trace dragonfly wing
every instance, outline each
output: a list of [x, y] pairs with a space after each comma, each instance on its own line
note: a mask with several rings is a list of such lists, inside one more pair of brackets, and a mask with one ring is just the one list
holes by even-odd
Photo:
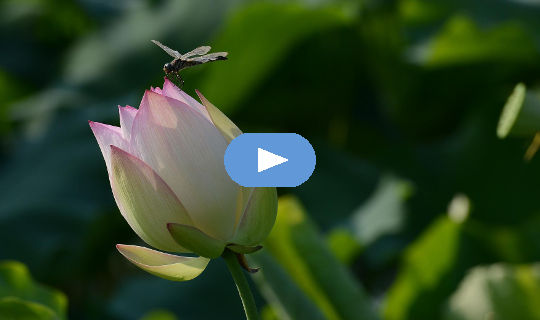
[[219, 60], [224, 60], [228, 59], [226, 58], [228, 54], [227, 52], [216, 52], [218, 53], [205, 54], [207, 55], [191, 58], [187, 60], [192, 61], [196, 61], [200, 63], [202, 63]]
[[179, 52], [170, 48], [155, 40], [151, 40], [152, 42], [161, 48], [171, 56], [174, 58], [181, 58], [182, 56]]
[[210, 46], [200, 46], [182, 55], [183, 60], [184, 59], [197, 55], [203, 55], [209, 52], [211, 48]]

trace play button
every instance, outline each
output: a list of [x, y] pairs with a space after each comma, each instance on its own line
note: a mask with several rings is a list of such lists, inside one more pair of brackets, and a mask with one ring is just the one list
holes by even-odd
[[258, 148], [258, 172], [261, 172], [268, 169], [288, 161], [288, 159], [275, 154], [261, 148]]
[[306, 181], [314, 171], [316, 160], [315, 153], [310, 143], [300, 135], [293, 133], [245, 133], [232, 140], [225, 153], [224, 160], [225, 168], [232, 180], [245, 187], [295, 187]]

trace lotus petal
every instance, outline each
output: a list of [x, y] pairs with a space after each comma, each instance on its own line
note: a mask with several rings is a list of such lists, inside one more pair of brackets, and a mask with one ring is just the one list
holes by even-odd
[[256, 187], [253, 191], [242, 217], [239, 223], [234, 238], [229, 242], [245, 246], [255, 246], [262, 242], [269, 234], [275, 221], [277, 212], [277, 193], [275, 188], [261, 187]]
[[110, 155], [110, 146], [112, 145], [124, 150], [129, 150], [129, 143], [124, 139], [121, 128], [114, 126], [91, 121], [88, 122], [93, 132], [103, 156], [106, 163], [107, 168], [109, 175], [111, 174]]
[[116, 147], [111, 146], [111, 164], [112, 168], [111, 181], [112, 190], [121, 213], [133, 229], [146, 243], [160, 250], [178, 252], [189, 252], [184, 248], [180, 247], [169, 233], [166, 224], [170, 222], [191, 225], [192, 221], [182, 204], [171, 189], [155, 171], [142, 161], [134, 156]]
[[129, 142], [130, 140], [131, 130], [133, 121], [136, 115], [138, 110], [137, 109], [130, 106], [127, 106], [123, 107], [119, 106], [120, 123], [124, 139]]
[[242, 134], [242, 131], [224, 114], [216, 107], [211, 103], [197, 90], [195, 91], [201, 100], [202, 103], [206, 108], [211, 119], [214, 124], [219, 130], [228, 143], [238, 136]]
[[251, 187], [247, 187], [239, 186], [239, 191], [237, 195], [237, 199], [235, 221], [235, 228], [236, 228], [240, 221], [245, 211], [251, 197], [252, 193], [255, 188]]
[[150, 91], [146, 91], [132, 128], [131, 146], [135, 156], [141, 159], [155, 170], [173, 190], [190, 214], [195, 226], [209, 235], [221, 240], [225, 240], [231, 237], [234, 229], [236, 202], [238, 187], [230, 178], [224, 169], [223, 158], [227, 144], [216, 127], [199, 113], [180, 101]]
[[151, 89], [151, 91], [159, 94], [163, 94], [162, 89], [158, 87], [151, 87], [150, 91]]
[[183, 102], [202, 114], [204, 117], [210, 121], [210, 117], [205, 107], [197, 101], [173, 84], [169, 79], [165, 78], [163, 87], [162, 94], [169, 97]]

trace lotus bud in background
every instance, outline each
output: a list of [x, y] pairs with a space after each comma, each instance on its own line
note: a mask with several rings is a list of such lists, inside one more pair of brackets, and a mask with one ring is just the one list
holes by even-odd
[[[119, 107], [120, 127], [94, 122], [89, 122], [104, 157], [114, 197], [122, 215], [139, 237], [152, 247], [162, 251], [131, 245], [117, 245], [118, 250], [135, 265], [153, 274], [167, 279], [180, 281], [193, 279], [203, 271], [211, 258], [219, 257], [225, 249], [240, 253], [250, 253], [260, 248], [259, 244], [267, 237], [275, 221], [277, 209], [277, 197], [275, 188], [244, 188], [232, 181], [225, 171], [223, 157], [229, 142], [241, 133], [237, 126], [198, 92], [202, 105], [166, 79], [162, 89], [156, 87], [146, 91], [139, 108]], [[176, 253], [195, 253], [198, 257], [169, 254], [160, 251]]]
[[508, 136], [522, 136], [529, 137], [534, 135], [540, 131], [540, 92], [529, 90], [526, 87], [523, 83], [519, 83], [515, 88], [513, 92], [509, 97], [505, 105], [501, 114], [497, 128], [497, 136], [500, 138], [505, 138]]
[[508, 99], [504, 107], [500, 117], [497, 129], [497, 134], [499, 138], [503, 139], [510, 136], [533, 137], [532, 141], [526, 151], [524, 156], [525, 160], [530, 161], [540, 148], [540, 91], [528, 90], [523, 83], [519, 83], [515, 88], [513, 92]]

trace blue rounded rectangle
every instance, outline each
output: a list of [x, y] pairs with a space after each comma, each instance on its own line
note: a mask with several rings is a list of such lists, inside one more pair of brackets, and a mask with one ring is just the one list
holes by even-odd
[[314, 149], [306, 139], [295, 133], [244, 133], [230, 142], [224, 157], [224, 164], [227, 172], [234, 181], [245, 187], [295, 187], [306, 181], [311, 175], [315, 169], [316, 159]]

